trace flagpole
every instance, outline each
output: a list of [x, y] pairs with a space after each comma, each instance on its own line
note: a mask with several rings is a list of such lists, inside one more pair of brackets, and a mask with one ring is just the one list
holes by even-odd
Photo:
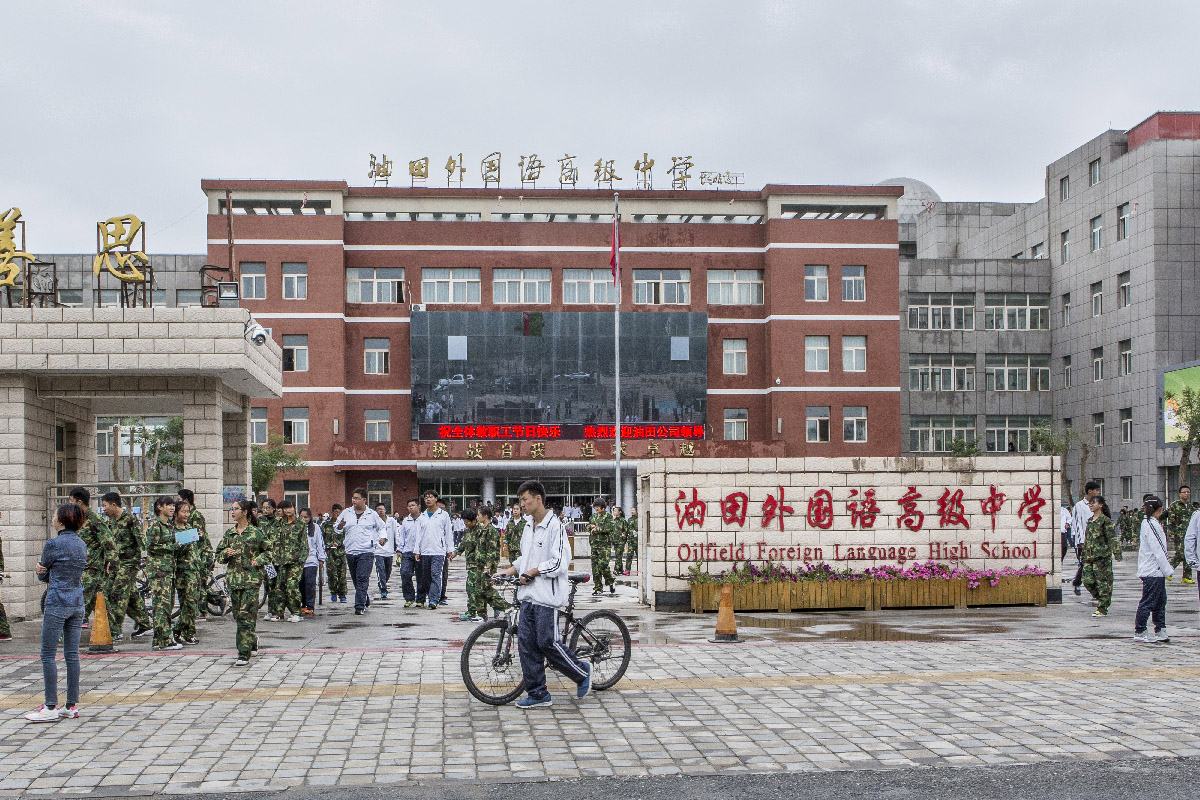
[[614, 427], [614, 451], [615, 469], [614, 506], [623, 508], [621, 493], [621, 431], [620, 346], [620, 300], [621, 290], [619, 260], [619, 219], [619, 194], [614, 192], [613, 266], [615, 290], [614, 319], [614, 396], [615, 400]]

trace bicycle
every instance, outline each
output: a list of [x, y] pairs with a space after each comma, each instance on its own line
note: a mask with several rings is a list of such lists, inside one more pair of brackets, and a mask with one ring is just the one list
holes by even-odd
[[[524, 684], [516, 643], [519, 620], [519, 605], [514, 601], [519, 578], [509, 577], [492, 579], [509, 597], [510, 606], [503, 616], [481, 624], [471, 632], [465, 640], [460, 658], [460, 666], [464, 682], [469, 692], [482, 702], [498, 706], [512, 702], [523, 692]], [[563, 618], [562, 638], [579, 658], [592, 666], [592, 689], [600, 691], [613, 687], [626, 672], [631, 658], [631, 637], [627, 626], [619, 615], [608, 609], [597, 610], [577, 619], [574, 614], [575, 593], [579, 585], [589, 582], [592, 576], [585, 573], [568, 573], [571, 590]]]
[[[220, 571], [213, 574], [206, 585], [205, 608], [201, 610], [209, 616], [221, 616], [231, 611], [230, 595], [226, 582], [226, 571]], [[143, 559], [135, 580], [137, 593], [141, 597], [148, 614], [153, 615], [153, 604], [148, 577], [145, 572], [146, 560]], [[175, 621], [181, 612], [177, 602], [173, 607], [170, 618]], [[265, 588], [261, 588], [259, 608], [266, 604], [267, 596]]]

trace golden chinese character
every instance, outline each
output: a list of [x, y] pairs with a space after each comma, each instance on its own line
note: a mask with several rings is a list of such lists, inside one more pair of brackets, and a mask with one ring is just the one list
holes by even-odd
[[481, 171], [485, 189], [494, 181], [496, 186], [500, 186], [501, 153], [497, 151], [484, 157], [481, 163]]
[[530, 447], [530, 457], [541, 459], [545, 457], [545, 450], [546, 446], [544, 442], [533, 442]]
[[436, 442], [433, 446], [433, 458], [448, 458], [448, 447], [446, 443], [440, 442]]
[[560, 188], [564, 188], [567, 186], [574, 187], [578, 179], [578, 170], [574, 165], [575, 156], [564, 154], [564, 158], [558, 160], [560, 167]]
[[387, 158], [385, 153], [377, 162], [375, 154], [370, 154], [370, 170], [368, 174], [369, 178], [373, 179], [376, 185], [382, 181], [385, 187], [392, 173], [393, 162]]
[[638, 174], [637, 179], [637, 189], [652, 189], [652, 168], [655, 162], [654, 159], [649, 158], [648, 153], [644, 153], [642, 159], [635, 162], [635, 170]]
[[585, 441], [580, 443], [580, 453], [582, 458], [595, 458], [595, 446], [593, 441]]
[[656, 441], [651, 441], [648, 443], [647, 454], [649, 456], [656, 456], [660, 454], [659, 446]]
[[472, 442], [467, 445], [466, 457], [474, 459], [483, 459], [483, 444], [480, 442]]
[[595, 180], [598, 185], [606, 182], [611, 189], [614, 181], [624, 180], [615, 174], [614, 160], [605, 161], [599, 158], [594, 164], [595, 170]]
[[410, 176], [414, 179], [427, 179], [429, 170], [429, 157], [423, 157], [409, 162], [408, 169]]
[[506, 442], [501, 444], [501, 458], [510, 459], [513, 457], [513, 444]]
[[[149, 260], [144, 252], [132, 250], [132, 243], [137, 234], [142, 230], [143, 224], [140, 219], [132, 215], [128, 215], [121, 217], [114, 217], [98, 224], [98, 252], [94, 260], [94, 275], [99, 275], [103, 267], [121, 281], [135, 283], [143, 282], [146, 278], [135, 262], [145, 265], [149, 265]], [[121, 247], [125, 247], [125, 252], [117, 251]]]
[[672, 166], [668, 171], [672, 176], [672, 188], [679, 189], [686, 189], [688, 180], [692, 177], [688, 172], [694, 165], [690, 155], [679, 157], [672, 157]]
[[[624, 457], [628, 456], [627, 447], [627, 443], [624, 441], [622, 441], [620, 447], [621, 456]], [[615, 446], [614, 448], [614, 454], [615, 452]]]
[[16, 237], [16, 226], [21, 216], [20, 208], [13, 207], [0, 216], [0, 286], [14, 286], [17, 278], [21, 276], [21, 268], [16, 262], [21, 259], [31, 262], [36, 260], [32, 254], [17, 250]]
[[679, 456], [684, 457], [694, 457], [694, 442], [679, 442]]
[[[445, 169], [447, 172], [447, 184], [449, 188], [450, 182], [456, 182], [461, 185], [465, 171], [463, 164], [463, 156], [461, 152], [456, 158], [452, 154], [446, 162]], [[456, 171], [458, 173], [456, 178], [455, 176]]]
[[538, 158], [537, 154], [533, 154], [527, 157], [522, 155], [518, 163], [521, 175], [521, 181], [523, 186], [527, 183], [532, 183], [536, 184], [544, 167], [543, 162]]

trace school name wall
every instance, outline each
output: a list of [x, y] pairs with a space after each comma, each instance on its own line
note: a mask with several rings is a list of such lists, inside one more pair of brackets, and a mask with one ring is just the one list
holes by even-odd
[[1006, 455], [968, 459], [944, 458], [845, 458], [657, 459], [640, 476], [640, 509], [649, 529], [644, 547], [649, 576], [646, 600], [656, 604], [656, 597], [672, 605], [687, 588], [686, 575], [699, 562], [701, 570], [715, 574], [740, 562], [781, 562], [793, 567], [822, 562], [853, 569], [930, 560], [980, 568], [1035, 566], [1056, 573], [1059, 460], [1046, 456]]

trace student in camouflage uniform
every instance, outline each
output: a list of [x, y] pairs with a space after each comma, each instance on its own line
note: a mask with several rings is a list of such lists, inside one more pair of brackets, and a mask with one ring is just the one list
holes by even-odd
[[1103, 497], [1098, 494], [1089, 501], [1093, 516], [1087, 523], [1083, 555], [1084, 563], [1082, 583], [1097, 601], [1097, 609], [1093, 616], [1102, 617], [1107, 615], [1112, 600], [1113, 580], [1113, 559], [1122, 560], [1121, 546]]
[[[11, 640], [11, 632], [9, 622], [2, 601], [0, 601], [0, 641], [7, 641]], [[5, 570], [3, 552], [2, 539], [0, 539], [0, 574]], [[0, 578], [0, 583], [2, 583], [2, 578]]]
[[123, 507], [120, 495], [114, 491], [101, 496], [101, 508], [118, 554], [118, 563], [115, 574], [110, 582], [111, 596], [106, 596], [114, 642], [122, 638], [122, 628], [126, 614], [134, 620], [135, 628], [132, 637], [139, 638], [145, 635], [153, 628], [141, 594], [137, 590], [136, 580], [145, 547], [145, 539], [140, 522]]
[[[1168, 540], [1169, 556], [1170, 563], [1173, 569], [1183, 565], [1183, 584], [1193, 584], [1191, 568], [1187, 563], [1183, 553], [1183, 545], [1187, 527], [1193, 512], [1191, 506], [1191, 491], [1189, 486], [1180, 486], [1178, 499], [1172, 503], [1166, 513], [1166, 523], [1165, 527]], [[1173, 574], [1166, 577], [1168, 581], [1173, 580]]]
[[521, 541], [526, 522], [521, 512], [519, 503], [513, 503], [511, 509], [511, 517], [504, 531], [504, 542], [505, 554], [510, 563], [514, 563], [521, 553]]
[[[623, 568], [621, 570], [623, 575], [629, 575], [631, 570], [632, 563], [637, 547], [637, 542], [638, 520], [636, 506], [632, 506], [629, 515], [625, 520], [624, 533], [625, 557]], [[619, 564], [617, 568], [621, 568]]]
[[194, 528], [198, 531], [199, 537], [192, 547], [192, 552], [196, 576], [195, 594], [196, 598], [197, 619], [206, 620], [208, 607], [219, 607], [224, 599], [213, 592], [209, 586], [215, 563], [214, 551], [206, 529], [206, 521], [202, 513], [196, 508], [194, 493], [188, 489], [179, 489], [177, 500], [184, 502], [191, 508], [185, 524], [185, 528]]
[[344, 532], [336, 529], [336, 521], [344, 508], [339, 504], [333, 504], [329, 518], [320, 525], [327, 555], [326, 567], [328, 583], [332, 602], [346, 603], [347, 581], [347, 560], [344, 545]]
[[[263, 501], [261, 514], [256, 525], [267, 538], [269, 555], [268, 562], [275, 565], [278, 573], [278, 565], [274, 561], [278, 547], [278, 527], [281, 520], [276, 513], [277, 504], [272, 499], [268, 498]], [[264, 571], [263, 578], [266, 588], [268, 607], [268, 612], [263, 620], [270, 621], [279, 621], [282, 617], [280, 586], [278, 577], [269, 579]]]
[[230, 513], [235, 526], [227, 529], [216, 551], [216, 559], [227, 566], [226, 581], [231, 595], [232, 612], [236, 625], [236, 646], [239, 657], [234, 666], [245, 666], [258, 648], [256, 625], [259, 589], [264, 577], [264, 568], [270, 557], [266, 535], [255, 525], [254, 502], [247, 500], [238, 500]]
[[111, 602], [109, 583], [116, 570], [118, 559], [116, 548], [111, 532], [102, 517], [90, 508], [90, 492], [82, 487], [74, 487], [69, 494], [69, 501], [81, 509], [85, 522], [78, 534], [87, 547], [87, 563], [83, 577], [84, 597], [84, 626], [88, 627], [88, 621], [93, 615], [97, 593], [104, 593], [106, 606]]
[[616, 520], [605, 511], [604, 500], [598, 498], [593, 505], [593, 513], [588, 526], [591, 555], [591, 565], [594, 584], [593, 596], [601, 595], [606, 581], [611, 595], [615, 593], [615, 580], [610, 567], [610, 548], [612, 539], [616, 529]]
[[279, 608], [289, 622], [300, 622], [303, 605], [300, 589], [300, 583], [309, 550], [307, 523], [297, 515], [293, 501], [285, 499], [278, 505], [283, 518], [276, 527], [275, 565], [278, 572], [276, 587], [280, 595]]
[[614, 576], [621, 575], [625, 549], [625, 532], [626, 520], [623, 510], [619, 507], [613, 507], [612, 514], [614, 521], [614, 526], [611, 541], [611, 548], [613, 555], [613, 565], [612, 569]]
[[[175, 642], [186, 645], [195, 645], [200, 644], [196, 635], [196, 624], [199, 596], [197, 589], [199, 578], [196, 543], [177, 543], [175, 563], [176, 569], [174, 583], [180, 610], [174, 626], [173, 637]], [[188, 523], [193, 507], [185, 501], [175, 498], [175, 511], [172, 521], [175, 532], [187, 530], [194, 527]]]
[[462, 540], [451, 558], [460, 555], [464, 556], [467, 570], [466, 587], [468, 597], [466, 613], [460, 616], [460, 620], [481, 622], [486, 618], [488, 605], [498, 613], [509, 607], [491, 583], [490, 576], [497, 571], [500, 557], [500, 533], [491, 523], [491, 513], [485, 508], [467, 508], [461, 514], [466, 526]]
[[147, 553], [146, 573], [152, 597], [154, 632], [152, 650], [173, 650], [182, 649], [183, 645], [175, 642], [172, 637], [171, 618], [174, 602], [178, 547], [175, 537], [175, 525], [173, 519], [175, 505], [173, 497], [161, 496], [154, 501], [155, 520], [146, 529]]

